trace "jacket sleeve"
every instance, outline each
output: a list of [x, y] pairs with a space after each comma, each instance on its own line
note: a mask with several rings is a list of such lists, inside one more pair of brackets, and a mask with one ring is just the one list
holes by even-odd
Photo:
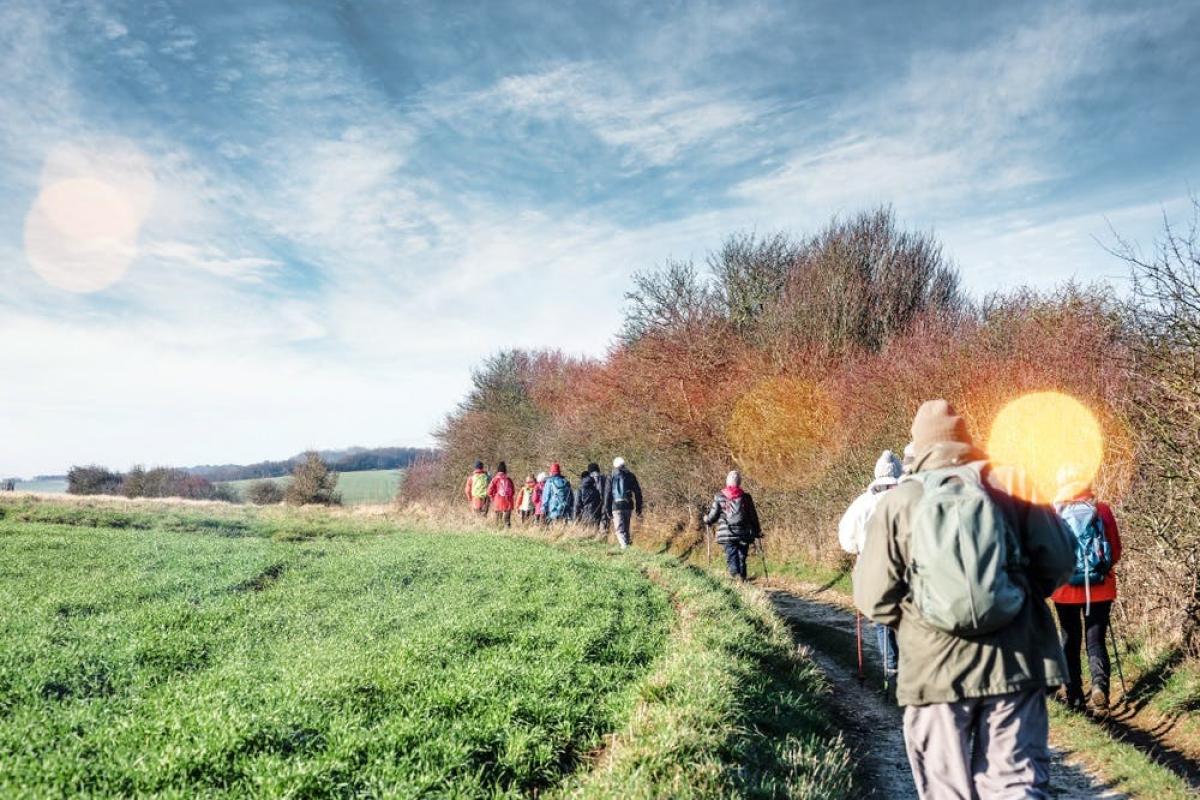
[[1022, 527], [1024, 555], [1027, 562], [1027, 573], [1034, 588], [1040, 592], [1042, 597], [1048, 597], [1059, 587], [1067, 582], [1075, 568], [1075, 545], [1072, 537], [1062, 524], [1057, 514], [1052, 508], [1029, 504], [1024, 501], [1013, 499], [1018, 505], [1018, 512], [1024, 523]]
[[756, 506], [751, 495], [747, 493], [744, 497], [747, 505], [748, 522], [754, 538], [761, 538], [762, 534], [761, 526]]
[[863, 523], [861, 511], [862, 497], [860, 496], [853, 501], [841, 518], [838, 525], [838, 538], [841, 548], [846, 552], [853, 555], [859, 554], [860, 549], [858, 541], [860, 527]]
[[721, 510], [720, 497], [716, 496], [713, 500], [708, 512], [703, 519], [703, 525], [710, 526], [714, 524], [720, 519]]
[[606, 517], [612, 517], [613, 497], [613, 479], [611, 476], [605, 485], [603, 504], [604, 512]]
[[905, 578], [905, 559], [899, 548], [897, 532], [897, 515], [887, 509], [887, 503], [882, 503], [868, 520], [865, 546], [856, 563], [853, 573], [853, 591], [855, 604], [860, 611], [873, 621], [895, 627], [901, 619], [900, 603], [909, 591]]
[[641, 516], [643, 511], [643, 497], [641, 488], [636, 476], [631, 473], [630, 475], [631, 481], [631, 489], [634, 495], [635, 505], [635, 513], [639, 516]]
[[1111, 507], [1105, 503], [1099, 503], [1098, 509], [1106, 536], [1109, 542], [1112, 554], [1112, 559], [1114, 567], [1119, 562], [1122, 552], [1122, 544], [1117, 523]]
[[492, 478], [488, 485], [486, 492], [488, 497], [494, 499], [498, 490], [497, 488], [499, 475]]

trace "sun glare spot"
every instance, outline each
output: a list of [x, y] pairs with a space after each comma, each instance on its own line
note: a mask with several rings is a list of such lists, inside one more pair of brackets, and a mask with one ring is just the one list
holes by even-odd
[[153, 179], [143, 156], [127, 147], [115, 146], [111, 152], [97, 153], [83, 151], [78, 148], [58, 148], [48, 158], [42, 175], [41, 188], [26, 217], [24, 229], [25, 252], [31, 266], [46, 282], [60, 289], [83, 293], [97, 291], [113, 284], [123, 276], [138, 252], [138, 235], [149, 210], [154, 190]]
[[1019, 477], [1013, 484], [1013, 492], [1031, 502], [1049, 503], [1054, 501], [1061, 477], [1070, 475], [1072, 482], [1091, 483], [1095, 478], [1101, 465], [1104, 453], [1103, 433], [1097, 418], [1089, 408], [1071, 396], [1059, 392], [1047, 391], [1023, 395], [1004, 406], [994, 420], [988, 442], [988, 455], [995, 466], [1014, 469]]
[[819, 473], [821, 464], [828, 463], [832, 432], [836, 429], [836, 407], [826, 392], [813, 382], [794, 378], [772, 378], [757, 383], [737, 401], [727, 429], [728, 440], [737, 464], [749, 475], [762, 484], [778, 488], [797, 488], [811, 482]]

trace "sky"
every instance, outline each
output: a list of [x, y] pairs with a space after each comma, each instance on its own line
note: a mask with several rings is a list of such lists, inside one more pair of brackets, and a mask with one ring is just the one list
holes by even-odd
[[1114, 229], [1149, 249], [1165, 215], [1183, 215], [1200, 181], [1200, 6], [1194, 2], [981, 3], [805, 2], [396, 2], [0, 0], [0, 476], [64, 472], [71, 464], [144, 465], [246, 462], [287, 456], [307, 447], [423, 445], [469, 386], [471, 366], [503, 347], [547, 347], [600, 356], [613, 341], [632, 274], [673, 259], [701, 259], [725, 237], [738, 231], [812, 233], [834, 217], [889, 203], [904, 226], [934, 231], [974, 292], [1065, 281], [1122, 280], [1123, 266], [1103, 249]]

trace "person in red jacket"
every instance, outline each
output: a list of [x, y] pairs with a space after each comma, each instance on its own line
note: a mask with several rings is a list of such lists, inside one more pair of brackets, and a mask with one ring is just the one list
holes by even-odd
[[1121, 557], [1121, 542], [1116, 521], [1110, 506], [1096, 500], [1090, 484], [1078, 480], [1076, 472], [1068, 468], [1059, 474], [1060, 489], [1056, 498], [1055, 507], [1067, 530], [1071, 532], [1076, 544], [1076, 570], [1069, 582], [1055, 591], [1052, 597], [1064, 638], [1064, 647], [1068, 668], [1068, 682], [1059, 697], [1074, 709], [1084, 706], [1081, 667], [1081, 648], [1086, 640], [1091, 686], [1087, 705], [1095, 714], [1107, 713], [1110, 662], [1106, 644], [1111, 608], [1117, 596], [1117, 576], [1112, 570]]
[[487, 492], [492, 507], [496, 513], [497, 522], [511, 528], [511, 518], [514, 505], [515, 491], [514, 481], [508, 476], [505, 462], [501, 461], [497, 466], [497, 470], [488, 487]]
[[467, 478], [464, 491], [466, 498], [475, 512], [486, 516], [488, 509], [488, 496], [487, 492], [489, 485], [490, 477], [484, 468], [482, 461], [476, 461], [473, 472]]
[[549, 474], [542, 472], [536, 476], [536, 481], [534, 493], [534, 515], [535, 523], [545, 523], [543, 498], [545, 483]]

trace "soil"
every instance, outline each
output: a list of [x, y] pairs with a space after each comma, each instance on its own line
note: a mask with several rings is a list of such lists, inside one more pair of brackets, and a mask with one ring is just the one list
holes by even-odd
[[[872, 631], [864, 623], [863, 638], [863, 658], [868, 670], [877, 677], [859, 681], [858, 677], [854, 614], [841, 605], [817, 599], [810, 593], [765, 586], [776, 611], [792, 626], [799, 646], [806, 649], [832, 685], [832, 701], [858, 763], [859, 786], [867, 787], [867, 793], [859, 796], [895, 799], [916, 797], [902, 734], [902, 711], [884, 692], [878, 677], [880, 667]], [[1058, 798], [1114, 798], [1125, 797], [1108, 788], [1102, 779], [1089, 773], [1085, 767], [1060, 750], [1052, 748], [1051, 796]]]

